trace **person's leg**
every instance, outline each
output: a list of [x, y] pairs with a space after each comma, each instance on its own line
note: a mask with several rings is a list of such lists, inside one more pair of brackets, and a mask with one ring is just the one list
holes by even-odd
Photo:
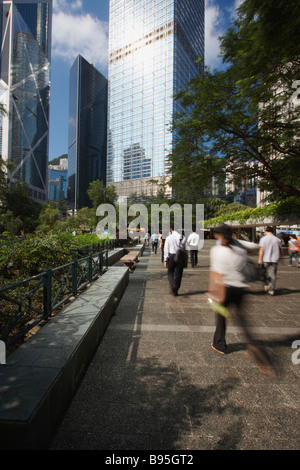
[[167, 264], [168, 274], [168, 278], [170, 286], [172, 290], [175, 289], [174, 275], [175, 265], [174, 258], [174, 254], [170, 254], [168, 260]]
[[[211, 346], [220, 353], [225, 354], [227, 350], [226, 337], [226, 318], [219, 314], [216, 314], [216, 327], [213, 339]], [[232, 287], [226, 287], [225, 300], [222, 304], [227, 307], [232, 301], [232, 291], [233, 293]]]
[[161, 248], [161, 261], [164, 262], [164, 240], [163, 240]]
[[212, 345], [213, 349], [214, 349], [221, 353], [225, 354], [227, 349], [226, 338], [225, 339], [226, 331], [226, 320], [222, 315], [218, 314], [216, 314], [216, 327], [213, 339]]
[[238, 323], [243, 330], [244, 335], [247, 341], [246, 348], [248, 352], [251, 357], [255, 362], [261, 373], [274, 377], [276, 375], [269, 361], [263, 352], [260, 347], [255, 344], [255, 339], [252, 334], [249, 327], [248, 322], [247, 316], [243, 307], [245, 290], [243, 289], [237, 289], [237, 291], [232, 293], [233, 301], [236, 305], [236, 309], [235, 313]]
[[299, 253], [295, 252], [294, 251], [293, 256], [295, 259], [296, 265], [298, 265], [298, 254]]
[[269, 263], [269, 276], [270, 280], [269, 285], [269, 293], [273, 294], [276, 286], [276, 285], [277, 263]]
[[192, 248], [190, 251], [190, 255], [191, 265], [193, 268], [195, 264], [195, 252]]
[[183, 267], [178, 265], [179, 264], [175, 264], [174, 271], [174, 287], [176, 292], [178, 293], [178, 291], [181, 285], [182, 276], [183, 272]]
[[276, 283], [276, 279], [277, 263], [265, 262], [264, 264], [266, 271], [266, 278], [267, 284], [265, 287], [265, 291], [271, 293], [269, 292], [274, 293], [274, 291]]
[[250, 331], [248, 324], [248, 319], [244, 309], [244, 296], [246, 291], [242, 288], [233, 288], [232, 295], [232, 303], [234, 303], [236, 308], [232, 316], [237, 319], [237, 322], [242, 329], [248, 344], [254, 344], [254, 339]]

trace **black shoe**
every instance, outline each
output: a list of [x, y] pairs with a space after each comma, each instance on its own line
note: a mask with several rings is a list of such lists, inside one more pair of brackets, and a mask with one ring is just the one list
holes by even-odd
[[223, 355], [227, 354], [224, 352], [226, 351], [222, 351], [218, 349], [213, 346], [213, 343], [211, 343], [211, 348], [215, 351]]
[[172, 288], [172, 292], [174, 296], [178, 296], [178, 291], [174, 288]]

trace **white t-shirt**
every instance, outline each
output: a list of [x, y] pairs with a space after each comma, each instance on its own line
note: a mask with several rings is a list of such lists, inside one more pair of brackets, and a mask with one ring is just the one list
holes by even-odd
[[297, 252], [296, 247], [299, 243], [298, 244], [298, 240], [294, 239], [290, 239], [288, 243], [289, 252]]
[[270, 233], [261, 238], [259, 245], [264, 248], [263, 258], [263, 262], [272, 262], [276, 263], [278, 262], [280, 258], [281, 246], [281, 242], [277, 237]]
[[215, 245], [210, 252], [210, 269], [213, 271], [223, 275], [223, 280], [225, 285], [229, 286], [240, 287], [245, 287], [249, 286], [244, 282], [244, 277], [242, 273], [242, 269], [244, 265], [246, 258], [247, 254], [247, 250], [241, 247], [231, 245], [230, 247], [226, 247], [221, 245]]

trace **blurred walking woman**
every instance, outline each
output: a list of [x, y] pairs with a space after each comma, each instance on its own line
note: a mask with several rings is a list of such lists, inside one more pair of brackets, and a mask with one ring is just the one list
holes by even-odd
[[218, 244], [211, 249], [210, 256], [211, 260], [210, 275], [211, 280], [215, 274], [220, 286], [224, 286], [220, 290], [222, 297], [221, 305], [225, 310], [219, 309], [216, 315], [216, 327], [214, 337], [211, 345], [214, 350], [221, 354], [225, 354], [227, 349], [225, 334], [226, 334], [226, 309], [232, 303], [236, 308], [234, 317], [242, 328], [247, 341], [247, 350], [251, 357], [256, 363], [261, 373], [266, 374], [272, 377], [276, 375], [267, 358], [260, 348], [254, 344], [254, 340], [248, 329], [247, 322], [247, 317], [242, 308], [243, 297], [246, 292], [247, 285], [244, 281], [244, 268], [248, 250], [257, 249], [257, 245], [253, 243], [235, 240], [232, 236], [231, 228], [224, 224], [217, 228], [214, 234]]
[[[232, 238], [232, 232], [230, 226], [224, 224], [215, 229], [214, 233], [217, 243], [210, 251], [210, 265], [211, 277], [215, 273], [221, 276], [223, 288], [223, 297], [220, 301], [220, 304], [226, 307], [232, 304], [236, 306], [236, 314], [240, 323], [243, 328], [250, 344], [252, 339], [246, 327], [246, 321], [241, 311], [241, 306], [247, 285], [244, 281], [244, 277], [242, 271], [248, 251], [241, 246], [239, 246], [239, 242]], [[216, 328], [212, 344], [211, 345], [213, 349], [222, 354], [226, 353], [227, 347], [225, 335], [226, 333], [226, 317], [218, 313], [216, 316]]]

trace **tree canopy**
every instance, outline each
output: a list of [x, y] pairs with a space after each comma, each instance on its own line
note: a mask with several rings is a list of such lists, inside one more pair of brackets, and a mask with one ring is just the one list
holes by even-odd
[[95, 180], [89, 184], [89, 189], [88, 187], [87, 193], [89, 197], [93, 204], [93, 208], [96, 209], [101, 203], [106, 203], [114, 205], [118, 197], [114, 186], [111, 185], [104, 187], [100, 180]]
[[214, 176], [215, 181], [230, 177], [234, 181], [239, 184], [245, 181], [255, 181], [261, 189], [270, 191], [274, 198], [292, 196], [300, 196], [300, 148], [299, 144], [300, 114], [300, 2], [296, 0], [287, 1], [281, 0], [245, 0], [239, 10], [237, 19], [221, 39], [221, 48], [224, 67], [221, 71], [212, 71], [205, 69], [204, 73], [191, 81], [186, 89], [177, 94], [177, 98], [185, 110], [191, 107], [191, 114], [185, 112], [175, 118], [173, 130], [177, 139], [177, 144], [170, 157], [172, 173], [172, 186], [176, 189], [187, 185], [191, 190], [207, 186]]

